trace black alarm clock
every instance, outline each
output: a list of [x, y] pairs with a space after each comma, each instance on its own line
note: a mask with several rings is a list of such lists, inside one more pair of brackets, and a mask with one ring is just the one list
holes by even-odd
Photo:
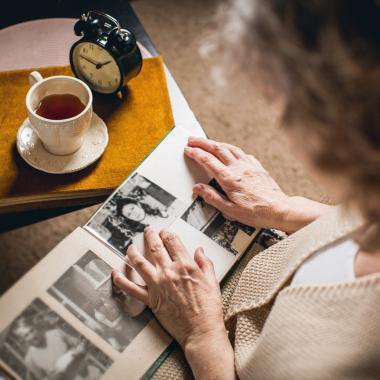
[[122, 29], [118, 21], [109, 15], [99, 11], [89, 11], [83, 14], [74, 26], [74, 31], [76, 35], [84, 37], [74, 43], [70, 50], [70, 62], [72, 70], [77, 77], [87, 83], [93, 91], [103, 94], [113, 94], [123, 89], [127, 82], [138, 75], [141, 70], [143, 62], [141, 53], [137, 43], [135, 35], [130, 31], [126, 29]]

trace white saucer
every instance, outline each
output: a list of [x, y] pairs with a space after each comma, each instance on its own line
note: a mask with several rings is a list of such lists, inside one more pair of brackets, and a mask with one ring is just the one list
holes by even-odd
[[17, 136], [17, 149], [22, 158], [30, 165], [36, 169], [47, 173], [56, 174], [61, 174], [79, 171], [94, 163], [103, 153], [108, 143], [108, 132], [106, 124], [100, 117], [93, 113], [91, 125], [85, 133], [83, 145], [75, 152], [68, 155], [60, 156], [49, 153], [44, 147], [40, 139], [32, 128], [28, 118], [23, 122], [18, 131]]

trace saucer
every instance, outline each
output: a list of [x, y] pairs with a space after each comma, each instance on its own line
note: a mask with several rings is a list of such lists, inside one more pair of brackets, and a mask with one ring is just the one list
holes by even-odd
[[81, 147], [75, 152], [71, 154], [61, 156], [50, 153], [45, 149], [41, 141], [32, 127], [28, 118], [26, 118], [20, 127], [17, 134], [17, 148], [20, 155], [28, 164], [36, 169], [47, 173], [58, 174], [70, 173], [82, 170], [96, 161], [103, 153], [108, 143], [108, 132], [106, 124], [100, 117], [93, 113], [91, 124], [84, 136], [84, 141]]

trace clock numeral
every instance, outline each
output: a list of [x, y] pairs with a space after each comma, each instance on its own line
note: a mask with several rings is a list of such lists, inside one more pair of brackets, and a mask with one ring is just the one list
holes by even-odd
[[116, 77], [114, 80], [115, 83], [118, 83], [118, 79]]
[[84, 63], [82, 66], [83, 69], [86, 69], [87, 67]]
[[98, 81], [97, 81], [99, 85], [102, 85], [103, 83], [103, 81], [99, 79]]
[[94, 49], [94, 47], [91, 43], [91, 45], [89, 45], [89, 49], [92, 50]]
[[87, 53], [88, 51], [88, 49], [84, 47], [83, 49], [83, 53]]
[[93, 76], [93, 73], [89, 73], [89, 76], [92, 80]]

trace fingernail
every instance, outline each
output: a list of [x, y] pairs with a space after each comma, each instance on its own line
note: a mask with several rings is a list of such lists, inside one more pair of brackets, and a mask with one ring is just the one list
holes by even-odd
[[159, 235], [162, 236], [160, 235], [164, 235], [168, 233], [168, 230], [164, 229], [160, 230], [160, 231]]
[[113, 277], [118, 275], [120, 273], [117, 269], [113, 269], [111, 274]]
[[184, 153], [188, 155], [191, 153], [191, 148], [187, 146], [184, 148]]
[[121, 272], [115, 269], [113, 269], [112, 274], [112, 278], [114, 283], [115, 283], [119, 280], [118, 279], [121, 274]]
[[194, 184], [193, 190], [192, 188], [194, 194], [197, 195], [199, 195], [201, 193], [202, 189], [202, 185], [198, 184], [196, 184], [195, 186]]
[[151, 226], [149, 225], [144, 228], [144, 232], [149, 232], [151, 230]]
[[134, 246], [133, 244], [130, 244], [127, 249], [127, 252], [126, 250], [128, 257], [130, 254], [131, 253], [135, 250], [133, 250]]

